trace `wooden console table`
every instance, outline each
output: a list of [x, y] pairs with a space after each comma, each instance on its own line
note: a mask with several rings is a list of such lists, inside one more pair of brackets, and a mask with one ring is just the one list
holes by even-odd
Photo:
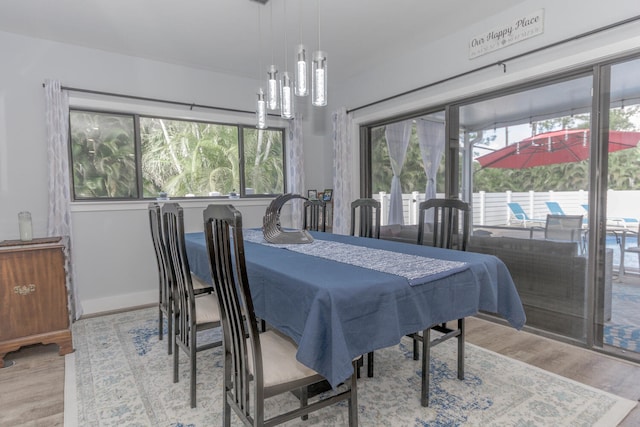
[[61, 237], [53, 238], [37, 238], [27, 242], [13, 240], [0, 242], [0, 326], [0, 368], [4, 366], [4, 358], [7, 353], [18, 350], [22, 346], [40, 343], [45, 344], [55, 343], [59, 346], [59, 355], [64, 355], [73, 351], [72, 338], [69, 319], [66, 282], [64, 245], [60, 243]]

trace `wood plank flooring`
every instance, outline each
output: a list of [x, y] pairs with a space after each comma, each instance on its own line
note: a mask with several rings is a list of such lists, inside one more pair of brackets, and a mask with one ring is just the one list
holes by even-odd
[[[478, 318], [468, 318], [467, 323], [467, 342], [471, 343], [572, 379], [632, 400], [640, 400], [640, 364], [629, 362], [529, 333], [520, 331]], [[58, 356], [57, 345], [37, 345], [27, 347], [6, 356], [5, 361], [15, 361], [15, 365], [0, 370], [0, 425], [39, 427], [63, 426], [64, 404], [64, 357]], [[640, 408], [636, 407], [619, 426], [625, 427], [640, 426]]]

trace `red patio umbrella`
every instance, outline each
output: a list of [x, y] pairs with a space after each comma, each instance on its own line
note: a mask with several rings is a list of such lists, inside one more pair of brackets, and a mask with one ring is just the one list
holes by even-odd
[[[514, 169], [520, 169], [546, 165], [574, 162], [589, 159], [590, 133], [589, 129], [570, 129], [543, 133], [525, 139], [477, 158], [482, 167]], [[640, 132], [610, 131], [609, 136], [609, 152], [613, 152], [636, 147], [640, 139]]]

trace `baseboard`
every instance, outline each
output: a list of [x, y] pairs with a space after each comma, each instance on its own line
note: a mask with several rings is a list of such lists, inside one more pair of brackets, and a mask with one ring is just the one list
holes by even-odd
[[124, 294], [102, 298], [83, 300], [81, 302], [83, 316], [99, 314], [107, 312], [119, 311], [141, 306], [147, 306], [158, 302], [158, 290], [153, 291], [148, 291]]

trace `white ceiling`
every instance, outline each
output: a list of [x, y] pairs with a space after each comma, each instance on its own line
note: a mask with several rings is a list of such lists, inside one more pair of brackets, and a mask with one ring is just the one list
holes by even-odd
[[[0, 13], [0, 31], [4, 31], [198, 68], [256, 78], [261, 64], [265, 70], [273, 57], [280, 70], [284, 68], [284, 34], [283, 20], [287, 22], [288, 61], [292, 61], [295, 46], [301, 39], [310, 54], [318, 46], [318, 15], [320, 19], [320, 47], [328, 53], [330, 77], [339, 80], [354, 75], [376, 61], [391, 57], [400, 49], [434, 41], [456, 30], [480, 21], [525, 0], [493, 0], [489, 1], [463, 0], [436, 1], [432, 0], [295, 0], [271, 0], [265, 5], [249, 0], [16, 0], [3, 2]], [[270, 42], [272, 32], [275, 43]], [[259, 46], [263, 53], [258, 57]], [[258, 25], [260, 13], [262, 25]]]

